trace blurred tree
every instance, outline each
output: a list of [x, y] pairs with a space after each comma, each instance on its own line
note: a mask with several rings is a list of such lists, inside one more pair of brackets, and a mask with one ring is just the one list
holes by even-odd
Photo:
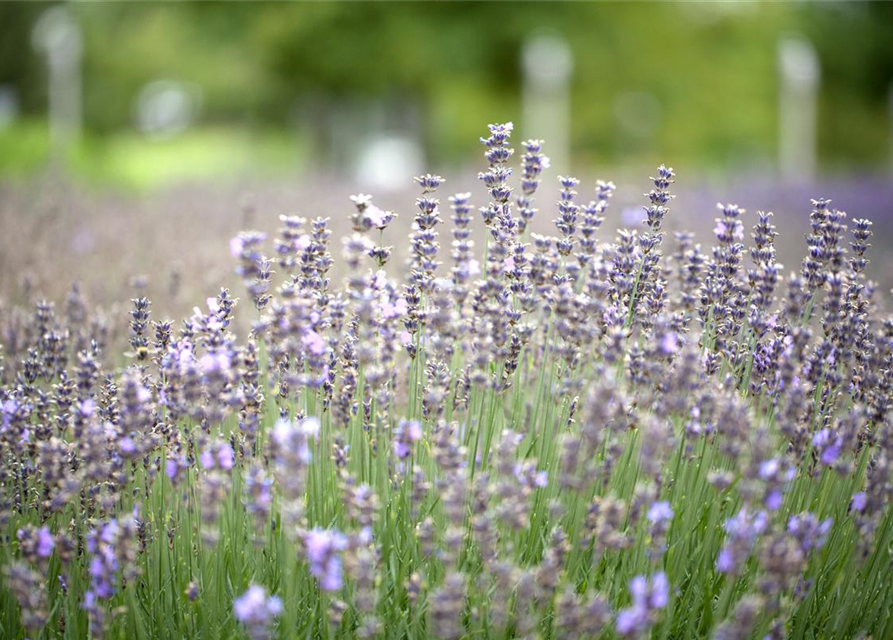
[[45, 76], [40, 59], [32, 49], [31, 38], [31, 28], [41, 13], [48, 5], [40, 3], [27, 3], [11, 2], [0, 4], [0, 85], [8, 84], [15, 89], [22, 109], [28, 111], [35, 111], [43, 107], [46, 97], [46, 85]]
[[888, 160], [890, 132], [889, 133], [888, 97], [893, 81], [893, 3], [885, 2], [848, 3], [821, 3], [812, 7], [798, 7], [798, 14], [804, 30], [815, 44], [821, 58], [823, 73], [822, 107], [820, 111], [820, 144], [824, 157], [833, 159], [835, 165], [857, 162], [882, 162]]
[[[575, 155], [586, 162], [611, 162], [621, 159], [652, 162], [661, 158], [724, 167], [774, 162], [777, 127], [777, 38], [789, 32], [802, 32], [817, 45], [823, 65], [820, 153], [823, 162], [880, 162], [886, 152], [886, 117], [887, 89], [893, 74], [893, 3], [696, 3], [460, 2], [220, 3], [157, 3], [73, 4], [85, 32], [85, 119], [92, 133], [108, 133], [132, 126], [133, 101], [145, 83], [162, 77], [197, 84], [203, 91], [203, 122], [282, 128], [290, 126], [298, 109], [328, 113], [333, 106], [375, 100], [388, 112], [407, 101], [419, 108], [430, 147], [446, 160], [468, 151], [467, 140], [479, 135], [482, 121], [518, 119], [522, 79], [518, 61], [524, 42], [534, 34], [548, 31], [566, 38], [573, 53], [572, 110]], [[44, 79], [40, 61], [29, 45], [30, 26], [46, 5], [0, 2], [0, 81], [15, 84], [27, 113], [40, 114], [44, 107]]]

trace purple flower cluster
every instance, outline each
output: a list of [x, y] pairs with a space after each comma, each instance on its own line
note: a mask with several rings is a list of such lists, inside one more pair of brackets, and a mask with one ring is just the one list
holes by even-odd
[[275, 596], [268, 596], [264, 587], [257, 585], [251, 585], [247, 591], [233, 600], [233, 611], [235, 618], [245, 626], [252, 640], [264, 640], [270, 637], [269, 628], [274, 619], [279, 616], [282, 611], [282, 600]]
[[724, 526], [727, 536], [725, 544], [721, 550], [717, 559], [716, 567], [719, 572], [733, 575], [741, 572], [743, 565], [751, 555], [757, 537], [764, 532], [768, 524], [768, 517], [766, 512], [762, 511], [752, 514], [744, 506], [735, 517], [727, 520]]
[[104, 632], [105, 620], [105, 608], [113, 596], [118, 592], [121, 580], [132, 579], [135, 571], [135, 550], [133, 544], [136, 538], [136, 522], [134, 516], [126, 516], [120, 519], [112, 519], [99, 525], [87, 534], [86, 547], [88, 558], [89, 589], [84, 592], [82, 606], [89, 614], [91, 631], [94, 636], [101, 637]]
[[394, 434], [394, 451], [398, 459], [402, 460], [407, 458], [411, 455], [414, 444], [422, 438], [422, 430], [419, 421], [411, 421], [401, 420]]
[[[784, 270], [772, 214], [725, 203], [703, 237], [673, 230], [674, 169], [661, 165], [647, 184], [643, 212], [606, 237], [615, 184], [560, 175], [551, 232], [534, 202], [549, 164], [539, 139], [512, 148], [512, 123], [490, 125], [483, 140], [482, 198], [458, 192], [441, 208], [442, 176], [426, 173], [415, 178], [413, 216], [400, 217], [359, 193], [342, 220], [281, 215], [277, 232], [242, 232], [230, 243], [238, 275], [249, 292], [248, 310], [224, 288], [179, 322], [151, 318], [166, 301], [136, 295], [125, 313], [89, 306], [77, 287], [61, 307], [23, 292], [27, 305], [0, 305], [0, 522], [11, 535], [0, 599], [21, 612], [2, 621], [11, 637], [78, 635], [131, 633], [269, 637], [284, 610], [282, 636], [549, 638], [707, 634], [716, 638], [884, 636], [887, 621], [878, 604], [893, 600], [893, 584], [884, 580], [893, 471], [893, 319], [867, 269], [872, 225], [814, 200], [803, 259], [795, 273]], [[339, 266], [331, 254], [331, 235], [343, 231]], [[409, 240], [394, 250], [392, 234], [402, 223]], [[196, 629], [230, 603], [235, 614]], [[256, 584], [237, 594], [254, 576], [283, 598]], [[147, 508], [145, 520], [130, 514], [135, 504]]]
[[656, 613], [667, 607], [669, 600], [669, 585], [666, 575], [662, 572], [656, 574], [650, 578], [643, 576], [637, 576], [629, 583], [629, 589], [632, 600], [631, 606], [620, 611], [617, 616], [615, 628], [622, 637], [641, 637], [654, 624]]
[[234, 463], [234, 453], [232, 448], [228, 443], [222, 442], [218, 442], [207, 447], [202, 453], [199, 460], [203, 468], [209, 470], [217, 469], [225, 471], [232, 470]]
[[310, 568], [310, 573], [318, 579], [322, 589], [332, 592], [340, 590], [343, 583], [341, 554], [347, 547], [347, 537], [338, 530], [325, 530], [318, 527], [304, 533], [303, 542], [305, 555]]

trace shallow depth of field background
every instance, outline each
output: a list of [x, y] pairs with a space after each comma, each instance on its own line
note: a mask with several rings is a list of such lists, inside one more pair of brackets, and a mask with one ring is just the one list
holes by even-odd
[[443, 192], [473, 191], [476, 206], [486, 202], [475, 175], [484, 166], [478, 141], [489, 122], [516, 122], [515, 144], [529, 137], [543, 138], [554, 167], [545, 177], [535, 229], [550, 227], [557, 175], [568, 172], [581, 178], [580, 197], [589, 200], [594, 179], [614, 180], [619, 190], [601, 238], [608, 239], [617, 227], [636, 225], [653, 170], [660, 162], [675, 167], [678, 177], [667, 230], [691, 230], [706, 239], [718, 200], [775, 212], [785, 272], [798, 268], [811, 198], [828, 197], [853, 217], [873, 218], [876, 232], [870, 273], [886, 291], [893, 282], [893, 108], [893, 3], [762, 4], [723, 2], [714, 4], [584, 3], [75, 4], [3, 3], [0, 11], [0, 297], [15, 301], [44, 296], [60, 301], [75, 280], [93, 301], [112, 306], [138, 294], [150, 296], [157, 317], [178, 317], [224, 284], [237, 289], [227, 242], [241, 228], [275, 231], [280, 213], [331, 217], [336, 236], [346, 230], [351, 193], [373, 193], [377, 203], [403, 215], [387, 236], [400, 257], [415, 195], [410, 177], [430, 170], [447, 178]]

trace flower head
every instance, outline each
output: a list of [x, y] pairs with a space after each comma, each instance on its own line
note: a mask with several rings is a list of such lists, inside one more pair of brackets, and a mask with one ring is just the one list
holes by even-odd
[[422, 430], [419, 421], [411, 421], [401, 420], [395, 432], [394, 443], [394, 451], [398, 458], [402, 460], [410, 456], [412, 452], [413, 445], [422, 438]]
[[616, 621], [616, 630], [621, 636], [634, 637], [644, 634], [655, 621], [655, 612], [666, 607], [669, 601], [669, 583], [665, 573], [661, 572], [654, 575], [650, 581], [644, 576], [638, 576], [632, 579], [629, 586], [632, 602], [631, 606], [619, 612]]
[[338, 591], [342, 585], [342, 567], [341, 552], [347, 547], [347, 537], [336, 529], [328, 530], [316, 528], [305, 533], [303, 539], [305, 551], [311, 574], [319, 580], [321, 588], [326, 591]]
[[282, 603], [279, 597], [267, 595], [266, 589], [258, 585], [251, 585], [247, 591], [233, 601], [233, 610], [235, 618], [246, 626], [250, 635], [253, 640], [260, 640], [269, 637], [269, 624], [282, 612]]

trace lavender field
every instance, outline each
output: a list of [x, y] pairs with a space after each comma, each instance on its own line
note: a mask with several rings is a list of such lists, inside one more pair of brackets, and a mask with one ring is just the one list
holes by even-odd
[[[13, 639], [296, 638], [562, 638], [744, 639], [893, 638], [893, 325], [888, 294], [893, 266], [888, 248], [890, 219], [867, 220], [866, 209], [885, 210], [890, 189], [863, 203], [865, 188], [790, 205], [782, 221], [769, 212], [723, 202], [708, 217], [701, 193], [686, 192], [686, 177], [663, 165], [622, 193], [613, 182], [556, 176], [549, 166], [547, 140], [514, 141], [511, 122], [482, 130], [484, 158], [471, 175], [415, 177], [415, 211], [394, 196], [348, 195], [349, 184], [325, 184], [316, 196], [262, 204], [222, 198], [230, 217], [189, 218], [158, 210], [129, 219], [112, 201], [89, 217], [91, 205], [61, 191], [43, 203], [7, 186], [0, 219], [20, 221], [23, 208], [33, 212], [25, 238], [41, 233], [40, 254], [20, 238], [5, 237], [0, 315], [0, 637]], [[760, 190], [742, 188], [748, 199], [761, 200]]]

